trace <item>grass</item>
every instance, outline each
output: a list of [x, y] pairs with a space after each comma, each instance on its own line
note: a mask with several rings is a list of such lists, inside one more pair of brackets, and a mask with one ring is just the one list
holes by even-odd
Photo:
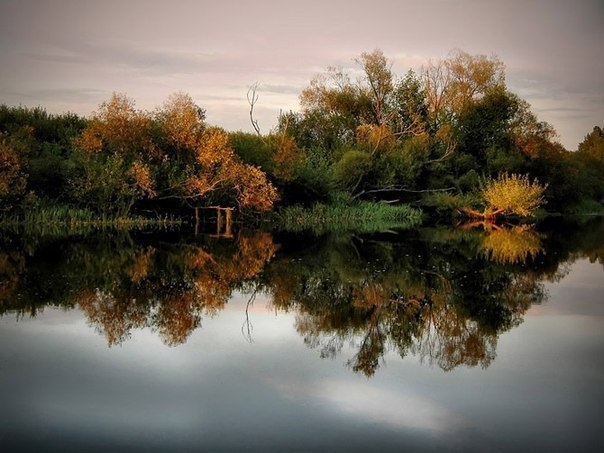
[[573, 211], [574, 214], [581, 215], [604, 215], [604, 205], [593, 200], [582, 200]]
[[283, 208], [276, 215], [276, 226], [281, 229], [294, 232], [309, 231], [319, 234], [326, 232], [348, 231], [365, 232], [375, 232], [398, 228], [409, 228], [419, 225], [423, 219], [421, 211], [405, 205], [391, 205], [367, 201], [349, 202], [336, 201], [330, 204], [316, 204], [309, 208], [297, 205]]
[[70, 207], [63, 205], [53, 205], [49, 206], [39, 206], [33, 209], [29, 209], [19, 214], [15, 213], [8, 215], [0, 216], [0, 229], [30, 233], [47, 234], [63, 234], [84, 233], [95, 230], [114, 229], [126, 229], [167, 228], [183, 223], [178, 219], [166, 217], [150, 218], [139, 216], [130, 216], [124, 217], [100, 215], [86, 209]]

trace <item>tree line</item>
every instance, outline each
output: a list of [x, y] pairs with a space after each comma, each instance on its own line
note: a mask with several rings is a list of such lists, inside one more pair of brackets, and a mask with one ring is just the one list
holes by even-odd
[[[50, 115], [42, 108], [0, 106], [0, 211], [19, 212], [55, 204], [87, 209], [103, 216], [121, 216], [149, 212], [183, 212], [191, 207], [229, 206], [244, 214], [268, 212], [279, 206], [363, 200], [393, 203], [419, 203], [425, 210], [520, 214], [529, 205], [530, 211], [544, 201], [549, 211], [566, 212], [601, 210], [604, 199], [604, 132], [596, 125], [574, 152], [567, 150], [558, 142], [552, 126], [537, 119], [527, 102], [506, 88], [504, 64], [496, 57], [454, 51], [446, 58], [426, 63], [420, 70], [397, 75], [382, 51], [376, 50], [355, 58], [361, 76], [333, 67], [314, 77], [300, 95], [300, 111], [280, 114], [276, 129], [262, 136], [252, 110], [258, 99], [255, 88], [250, 99], [250, 118], [257, 133], [231, 132], [207, 124], [204, 110], [186, 93], [176, 93], [153, 111], [138, 110], [133, 100], [118, 92], [101, 104], [89, 119], [72, 114]], [[522, 193], [520, 206], [509, 203], [514, 193]]]

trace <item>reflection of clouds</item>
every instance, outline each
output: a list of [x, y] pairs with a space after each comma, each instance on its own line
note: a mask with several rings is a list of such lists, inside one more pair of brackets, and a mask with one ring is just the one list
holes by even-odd
[[452, 431], [460, 427], [464, 423], [460, 416], [452, 413], [443, 406], [435, 402], [417, 395], [405, 394], [400, 388], [396, 391], [383, 387], [369, 385], [366, 380], [358, 381], [339, 380], [317, 381], [288, 377], [284, 378], [271, 378], [270, 383], [283, 397], [297, 402], [303, 401], [321, 405], [328, 404], [332, 411], [344, 416], [357, 418], [362, 422], [385, 424], [395, 428], [418, 429], [440, 432]]
[[[373, 386], [368, 388], [366, 382], [358, 383], [333, 381], [318, 387], [316, 396], [329, 402], [342, 412], [348, 414], [367, 418], [374, 422], [387, 424], [395, 427], [421, 429], [425, 429], [433, 431], [449, 431], [453, 420], [453, 415], [444, 407], [424, 398]], [[459, 424], [458, 419], [454, 423]]]
[[604, 274], [601, 264], [595, 263], [590, 263], [588, 259], [581, 259], [571, 264], [566, 264], [563, 268], [563, 273], [556, 279], [552, 279], [545, 285], [549, 295], [547, 304], [539, 305], [532, 305], [525, 316], [564, 316], [570, 323], [571, 319], [587, 323], [604, 315], [604, 304], [602, 300], [602, 281]]

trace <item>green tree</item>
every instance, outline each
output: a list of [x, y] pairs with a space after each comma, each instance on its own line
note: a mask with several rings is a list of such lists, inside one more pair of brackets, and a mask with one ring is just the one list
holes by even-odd
[[409, 70], [404, 77], [395, 82], [389, 101], [388, 107], [388, 118], [391, 129], [399, 135], [410, 135], [414, 136], [423, 135], [428, 131], [428, 106], [424, 88], [420, 79], [413, 70]]
[[27, 168], [27, 192], [33, 192], [37, 197], [50, 200], [72, 201], [69, 182], [75, 175], [75, 156], [73, 144], [73, 139], [79, 135], [85, 127], [88, 121], [72, 113], [57, 115], [48, 114], [43, 108], [10, 107], [3, 105], [0, 108], [0, 131], [12, 144], [27, 152], [20, 152], [24, 164]]
[[575, 159], [580, 164], [581, 179], [577, 182], [581, 184], [585, 198], [590, 198], [604, 204], [604, 130], [596, 125], [591, 132], [585, 136], [584, 140], [579, 144]]

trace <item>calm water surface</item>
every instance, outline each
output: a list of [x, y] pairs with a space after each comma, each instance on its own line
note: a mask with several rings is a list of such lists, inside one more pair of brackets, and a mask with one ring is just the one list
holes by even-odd
[[232, 238], [187, 235], [183, 233], [94, 235], [65, 238], [30, 238], [6, 235], [0, 244], [0, 442], [3, 451], [600, 451], [604, 450], [604, 221], [596, 219], [581, 224], [552, 221], [535, 229], [508, 226], [500, 230], [431, 228], [369, 235], [340, 234], [318, 237], [241, 230]]

